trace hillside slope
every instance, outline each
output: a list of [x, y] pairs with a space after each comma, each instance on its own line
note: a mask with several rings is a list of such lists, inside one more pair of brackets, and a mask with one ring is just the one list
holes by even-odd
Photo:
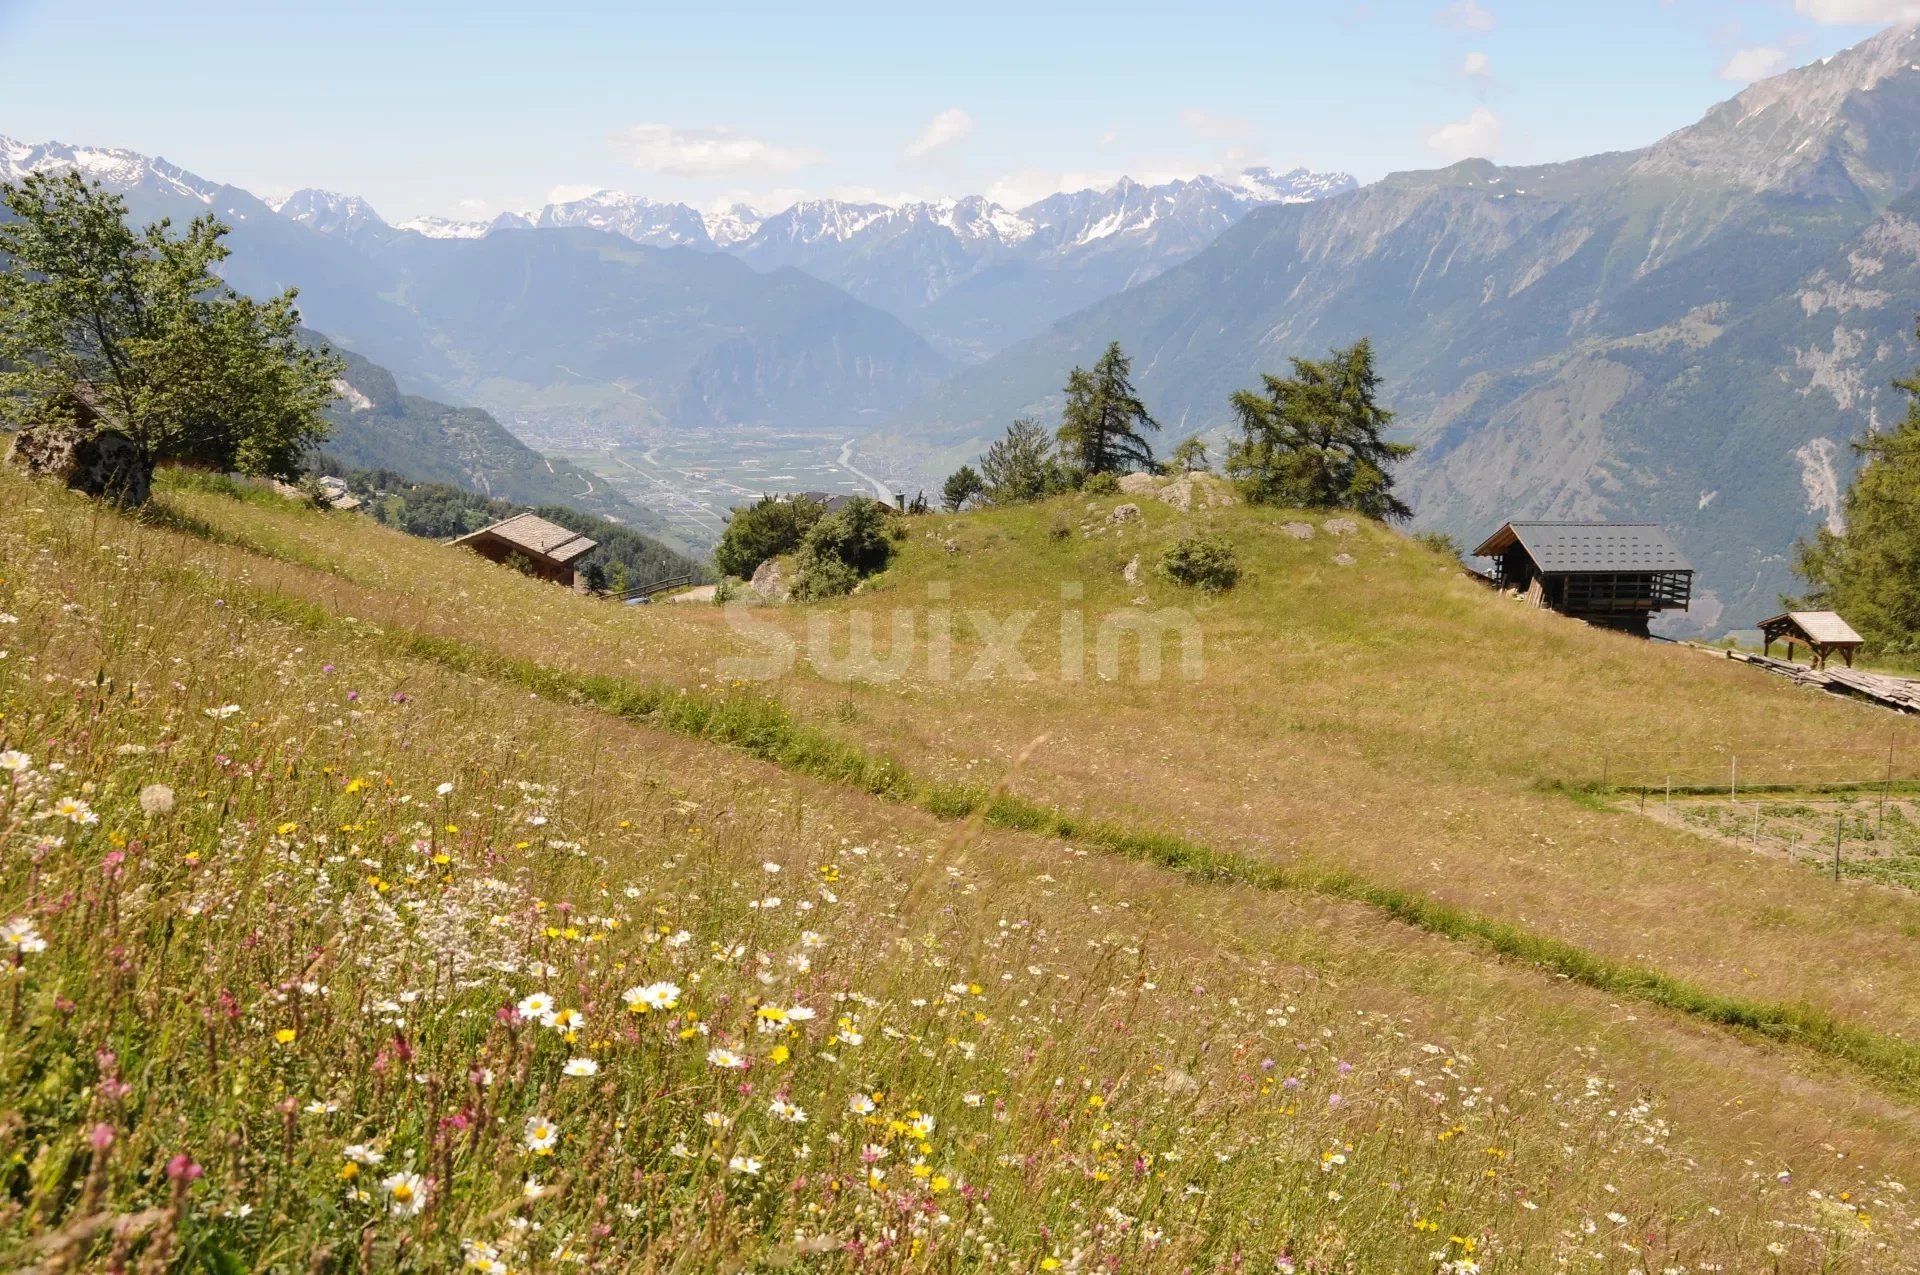
[[1407, 470], [1420, 523], [1474, 542], [1508, 516], [1647, 518], [1671, 526], [1702, 572], [1699, 629], [1750, 626], [1791, 586], [1786, 553], [1795, 539], [1837, 513], [1833, 494], [1851, 467], [1845, 442], [1899, 410], [1890, 380], [1920, 357], [1913, 344], [1914, 190], [1920, 126], [1920, 35], [1893, 30], [1830, 59], [1754, 85], [1695, 124], [1643, 150], [1521, 169], [1470, 160], [1441, 171], [1397, 174], [1360, 191], [1309, 204], [1256, 210], [1196, 257], [957, 377], [900, 418], [890, 437], [903, 456], [929, 447], [954, 464], [1024, 411], [1055, 412], [1065, 371], [1117, 338], [1131, 351], [1144, 396], [1175, 436], [1229, 422], [1228, 396], [1298, 356], [1371, 335], [1405, 436], [1422, 448]]
[[[591, 1271], [670, 1261], [692, 1271], [792, 1261], [922, 1271], [979, 1265], [1534, 1270], [1563, 1264], [1910, 1271], [1920, 1136], [1906, 1082], [1785, 1040], [1769, 1045], [1410, 926], [1363, 901], [1132, 861], [1081, 834], [955, 823], [960, 795], [857, 760], [842, 737], [894, 732], [927, 683], [830, 689], [844, 707], [809, 725], [753, 689], [712, 689], [713, 660], [739, 643], [707, 608], [612, 609], [355, 519], [173, 487], [140, 523], [0, 472], [0, 606], [5, 608], [0, 717], [8, 759], [0, 906], [18, 943], [0, 1093], [15, 1118], [7, 1189], [35, 1203], [0, 1220], [10, 1241], [77, 1262], [123, 1248], [217, 1266], [305, 1262], [323, 1246], [403, 1269], [537, 1262], [557, 1242]], [[1090, 569], [1123, 546], [1048, 531], [1084, 511], [1058, 506], [1012, 516], [927, 522], [891, 576], [847, 607], [884, 610], [943, 577], [965, 605], [1031, 604], [1080, 571], [1092, 605], [1122, 591]], [[1428, 558], [1362, 532], [1353, 575], [1381, 587], [1368, 601], [1332, 603], [1318, 543], [1277, 536], [1259, 571], [1321, 610], [1289, 638], [1324, 669], [1374, 665], [1353, 608], [1437, 610], [1541, 654], [1564, 644], [1503, 603], [1482, 618]], [[1677, 738], [1740, 718], [1844, 743], [1844, 715], [1725, 679], [1667, 705]], [[1409, 768], [1419, 784], [1452, 775], [1436, 838], [1473, 838], [1482, 797], [1509, 786], [1525, 753], [1477, 737]], [[1156, 766], [1170, 735], [1135, 740], [1129, 701], [1158, 709], [1154, 687], [1127, 678], [1073, 688], [1118, 767]], [[904, 760], [1001, 780], [1000, 741], [963, 727]], [[1667, 677], [1639, 646], [1574, 640], [1630, 698]], [[1011, 719], [1034, 686], [979, 678], [964, 690]], [[1250, 593], [1202, 617], [1245, 656]], [[1315, 751], [1346, 752], [1354, 734], [1330, 718], [1306, 735]], [[1795, 945], [1818, 908], [1789, 901], [1775, 932]], [[1052, 751], [1022, 745], [1044, 784], [1061, 773]], [[777, 688], [808, 712], [816, 693], [798, 679]], [[1230, 687], [1279, 705], [1266, 675]], [[1185, 687], [1186, 712], [1229, 716]], [[94, 1211], [138, 1220], [90, 1229]], [[1132, 775], [1144, 806], [1166, 796]]]
[[457, 407], [401, 392], [391, 373], [350, 350], [336, 349], [346, 365], [327, 413], [332, 431], [322, 446], [326, 454], [353, 468], [395, 471], [417, 481], [444, 483], [520, 504], [557, 504], [575, 507], [658, 535], [663, 529], [657, 514], [629, 502], [570, 463], [546, 458], [519, 440], [483, 410]]

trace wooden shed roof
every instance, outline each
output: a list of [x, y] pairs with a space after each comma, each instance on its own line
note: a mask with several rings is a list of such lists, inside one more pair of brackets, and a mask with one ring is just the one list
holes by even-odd
[[1612, 523], [1556, 521], [1512, 521], [1505, 524], [1474, 551], [1474, 556], [1497, 557], [1518, 543], [1543, 574], [1693, 571], [1691, 566], [1658, 525], [1649, 523]]
[[525, 552], [563, 565], [579, 558], [597, 546], [596, 541], [530, 513], [521, 513], [451, 541], [457, 546], [488, 537], [504, 541]]
[[1791, 627], [1809, 642], [1825, 645], [1861, 645], [1864, 640], [1841, 616], [1831, 611], [1791, 611], [1762, 621], [1759, 626], [1763, 632], [1770, 629], [1777, 633]]

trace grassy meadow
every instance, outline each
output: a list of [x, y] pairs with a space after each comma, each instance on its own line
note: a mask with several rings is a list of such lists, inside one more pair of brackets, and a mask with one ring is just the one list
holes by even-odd
[[[1042, 613], [1149, 605], [1191, 608], [1207, 643], [1202, 679], [830, 677], [805, 662], [765, 683], [730, 678], [722, 661], [766, 647], [721, 607], [613, 608], [355, 519], [178, 476], [138, 521], [0, 473], [0, 1180], [0, 1256], [28, 1270], [635, 1270], [1920, 1271], [1920, 1076], [1913, 1050], [1920, 912], [1910, 892], [1865, 880], [1817, 890], [1788, 865], [1617, 808], [1591, 789], [1740, 755], [1755, 777], [1854, 778], [1865, 757], [1920, 741], [1908, 724], [1692, 654], [1596, 634], [1485, 595], [1408, 541], [1374, 527], [1295, 540], [1279, 513], [1163, 509], [1113, 530], [1081, 501], [914, 524], [894, 567], [849, 601], [750, 617], [802, 636], [808, 615], [881, 617], [899, 607]], [[1242, 584], [1216, 599], [1120, 579], [1127, 559], [1210, 522], [1241, 548]], [[1038, 621], [1016, 646], [1037, 670], [1058, 656]], [[964, 620], [953, 627], [957, 667], [981, 653]]]

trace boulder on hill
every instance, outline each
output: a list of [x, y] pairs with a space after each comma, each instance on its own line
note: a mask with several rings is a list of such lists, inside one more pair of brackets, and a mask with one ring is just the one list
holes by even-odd
[[1238, 503], [1238, 497], [1229, 483], [1210, 473], [1195, 471], [1169, 476], [1140, 472], [1123, 475], [1118, 480], [1118, 489], [1125, 494], [1135, 496], [1150, 495], [1178, 511], [1187, 511], [1196, 507], [1205, 508], [1223, 507]]
[[73, 420], [54, 420], [31, 425], [16, 435], [7, 455], [9, 462], [36, 476], [51, 477], [80, 492], [129, 508], [144, 505], [150, 496], [153, 468], [151, 460], [131, 438], [119, 431]]
[[749, 588], [763, 600], [770, 603], [782, 603], [788, 601], [791, 593], [791, 582], [777, 559], [769, 558], [761, 563], [755, 570], [749, 582]]
[[1157, 499], [1177, 510], [1188, 511], [1195, 507], [1210, 508], [1230, 506], [1239, 503], [1237, 495], [1228, 483], [1210, 474], [1199, 472], [1182, 474], [1159, 487], [1155, 493]]

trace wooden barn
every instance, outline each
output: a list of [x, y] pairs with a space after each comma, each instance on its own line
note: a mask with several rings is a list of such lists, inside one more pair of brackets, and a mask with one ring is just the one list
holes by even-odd
[[1602, 626], [1647, 637], [1652, 616], [1657, 611], [1689, 608], [1693, 568], [1656, 524], [1551, 521], [1513, 521], [1505, 524], [1474, 551], [1475, 556], [1493, 559], [1492, 583], [1501, 588], [1515, 591], [1535, 606], [1550, 609]]
[[493, 561], [518, 565], [537, 577], [584, 591], [584, 582], [572, 565], [598, 545], [596, 541], [529, 513], [521, 513], [455, 539], [450, 544], [466, 547]]
[[1824, 668], [1829, 657], [1835, 653], [1841, 654], [1847, 667], [1852, 668], [1853, 652], [1863, 644], [1863, 639], [1841, 616], [1831, 611], [1793, 611], [1763, 620], [1758, 627], [1763, 639], [1763, 654], [1769, 654], [1772, 644], [1777, 641], [1785, 641], [1788, 661], [1793, 661], [1796, 645], [1805, 645], [1811, 653], [1815, 668]]

